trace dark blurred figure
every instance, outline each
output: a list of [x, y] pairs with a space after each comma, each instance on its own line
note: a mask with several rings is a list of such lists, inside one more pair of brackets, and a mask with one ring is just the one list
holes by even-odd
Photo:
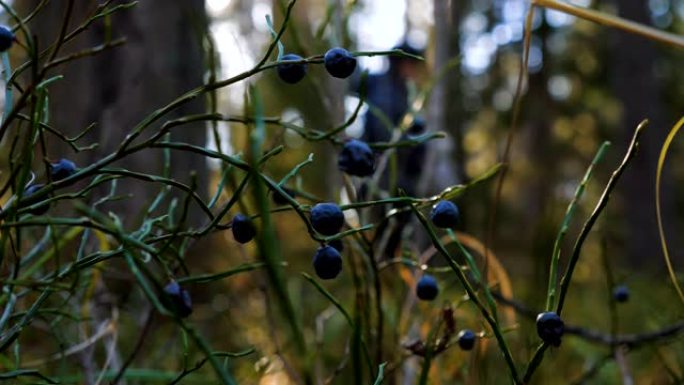
[[[408, 109], [408, 93], [407, 82], [416, 81], [423, 70], [421, 61], [415, 59], [397, 56], [389, 56], [389, 70], [380, 74], [369, 75], [367, 81], [367, 93], [366, 102], [371, 106], [371, 110], [367, 113], [362, 139], [367, 142], [385, 142], [391, 139], [391, 130], [398, 125]], [[417, 56], [422, 56], [423, 52], [407, 43], [403, 43], [395, 48]], [[387, 117], [392, 126], [388, 127], [383, 118]], [[378, 110], [382, 115], [378, 116], [374, 109]]]
[[[399, 56], [389, 56], [389, 70], [380, 74], [369, 75], [367, 79], [366, 92], [366, 102], [371, 106], [365, 117], [364, 131], [361, 139], [369, 143], [390, 141], [393, 129], [400, 124], [409, 107], [408, 82], [417, 82], [425, 70], [422, 61], [416, 59]], [[425, 144], [412, 147], [398, 149], [398, 187], [408, 195], [414, 195], [416, 186], [422, 169], [426, 148]], [[410, 136], [416, 136], [425, 132], [425, 120], [418, 115], [404, 134], [401, 139], [405, 139]], [[416, 56], [424, 56], [424, 51], [404, 42], [394, 48]], [[386, 188], [386, 172], [383, 176], [382, 186]]]
[[[416, 59], [398, 56], [389, 56], [389, 69], [383, 73], [368, 76], [366, 86], [366, 100], [370, 108], [365, 117], [364, 131], [361, 139], [369, 143], [380, 142], [389, 142], [392, 138], [392, 131], [399, 125], [409, 109], [409, 101], [408, 82], [417, 82], [424, 71], [423, 62]], [[422, 144], [416, 146], [398, 149], [397, 154], [398, 171], [397, 180], [397, 188], [409, 196], [415, 195], [423, 164], [425, 158], [426, 146]], [[400, 244], [403, 229], [410, 219], [412, 213], [406, 212], [394, 217], [395, 221], [382, 221], [376, 233], [376, 238], [382, 237], [385, 231], [389, 228], [391, 232], [386, 249], [385, 258], [392, 258]], [[402, 136], [402, 140], [412, 136], [416, 136], [425, 132], [425, 120], [417, 115], [407, 130]], [[417, 56], [423, 56], [424, 52], [405, 42], [393, 48]], [[359, 192], [359, 197], [363, 199], [373, 198], [367, 196], [367, 187], [364, 183]], [[388, 171], [386, 168], [381, 179], [381, 186], [387, 189]], [[386, 213], [386, 207], [379, 214], [383, 217]], [[398, 191], [390, 191], [391, 194], [398, 195]]]

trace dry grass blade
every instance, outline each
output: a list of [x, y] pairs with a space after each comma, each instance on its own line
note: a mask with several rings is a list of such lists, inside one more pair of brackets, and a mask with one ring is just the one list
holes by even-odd
[[638, 23], [598, 11], [572, 5], [554, 0], [533, 0], [532, 4], [538, 6], [556, 10], [571, 15], [624, 31], [643, 36], [649, 39], [684, 49], [684, 37], [663, 31]]
[[667, 153], [674, 138], [684, 124], [684, 116], [677, 123], [670, 131], [662, 147], [658, 161], [655, 188], [656, 204], [656, 211], [658, 228], [663, 254], [670, 278], [676, 290], [681, 301], [684, 305], [684, 293], [679, 284], [672, 264], [670, 255], [668, 250], [667, 243], [662, 220], [660, 192], [662, 172]]

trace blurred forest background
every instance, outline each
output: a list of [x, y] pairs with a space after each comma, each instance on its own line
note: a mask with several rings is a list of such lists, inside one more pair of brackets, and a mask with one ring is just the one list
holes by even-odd
[[[654, 183], [659, 152], [666, 135], [684, 112], [684, 51], [551, 10], [540, 9], [535, 13], [528, 65], [529, 76], [512, 145], [510, 161], [494, 223], [489, 223], [495, 205], [496, 177], [480, 183], [455, 200], [463, 214], [460, 230], [474, 239], [469, 246], [485, 243], [501, 264], [516, 302], [536, 311], [544, 309], [550, 256], [567, 205], [603, 140], [613, 143], [597, 168], [570, 228], [561, 261], [567, 261], [572, 242], [622, 157], [639, 121], [649, 119], [639, 150], [584, 248], [563, 318], [568, 325], [609, 334], [611, 330], [624, 334], [655, 331], [682, 322], [682, 308], [665, 270], [656, 223]], [[415, 116], [424, 120], [426, 131], [447, 133], [444, 139], [430, 141], [415, 187], [417, 196], [429, 196], [451, 185], [470, 182], [500, 162], [510, 128], [523, 46], [524, 24], [529, 2], [520, 0], [298, 0], [283, 40], [285, 50], [308, 58], [338, 45], [353, 51], [383, 51], [407, 42], [426, 56], [408, 87], [410, 116], [401, 124], [410, 125]], [[101, 143], [97, 149], [76, 153], [59, 143], [48, 151], [72, 159], [82, 168], [117, 148], [137, 121], [195, 86], [250, 70], [259, 60], [272, 38], [265, 16], [280, 26], [287, 3], [283, 0], [141, 0], [136, 6], [99, 21], [68, 44], [73, 51], [126, 37], [126, 43], [59, 69], [65, 78], [50, 88], [50, 123], [72, 136], [94, 121], [97, 125], [84, 141]], [[229, 364], [239, 384], [302, 384], [297, 368], [312, 360], [315, 383], [350, 384], [354, 375], [349, 355], [350, 328], [334, 306], [299, 273], [311, 271], [311, 258], [317, 246], [294, 211], [273, 215], [289, 291], [312, 356], [299, 357], [286, 322], [276, 310], [266, 277], [259, 269], [207, 284], [190, 286], [194, 310], [191, 320], [217, 350], [239, 351], [254, 347], [256, 351]], [[61, 382], [95, 384], [110, 346], [117, 351], [106, 364], [115, 374], [133, 350], [140, 348], [120, 383], [170, 383], [182, 368], [184, 339], [174, 324], [155, 314], [123, 267], [113, 261], [103, 266], [91, 302], [74, 301], [68, 311], [81, 315], [87, 303], [89, 316], [81, 328], [59, 327], [58, 321], [36, 320], [36, 333], [21, 336], [23, 361], [60, 376]], [[388, 384], [416, 384], [422, 361], [401, 344], [427, 336], [447, 302], [455, 306], [457, 327], [485, 331], [485, 324], [472, 306], [463, 305], [464, 290], [450, 272], [440, 273], [440, 260], [433, 258], [442, 291], [434, 303], [416, 302], [414, 292], [418, 269], [400, 264], [388, 266], [381, 274], [385, 334], [365, 336], [379, 346]], [[254, 84], [262, 96], [266, 116], [322, 130], [338, 125], [351, 116], [358, 101], [353, 81], [329, 78], [322, 66], [310, 65], [307, 77], [297, 85], [285, 84], [270, 70], [197, 99], [174, 112], [171, 118], [212, 110], [228, 116], [245, 116], [248, 84]], [[671, 384], [684, 382], [684, 338], [677, 336], [615, 354], [612, 346], [569, 334], [560, 348], [549, 351], [532, 384], [619, 384], [631, 377], [636, 384]], [[312, 153], [314, 161], [287, 184], [302, 193], [302, 200], [347, 202], [332, 143], [305, 141], [291, 130], [276, 126], [268, 129], [267, 148], [282, 144], [287, 149], [265, 169], [277, 181]], [[495, 342], [486, 337], [471, 353], [453, 347], [434, 358], [429, 384], [510, 384]], [[676, 271], [684, 270], [684, 144], [675, 139], [664, 171], [663, 206], [665, 228]], [[684, 34], [684, 0], [572, 0], [571, 4], [596, 9], [678, 34]], [[224, 271], [259, 258], [256, 244], [239, 245], [226, 230], [195, 243], [185, 257], [192, 274]], [[174, 139], [234, 154], [245, 154], [248, 138], [243, 123], [198, 122], [173, 132]], [[40, 41], [53, 42], [69, 6], [74, 26], [93, 10], [95, 1], [49, 1], [29, 24]], [[187, 183], [195, 171], [201, 197], [211, 197], [225, 169], [221, 163], [181, 152], [172, 155], [172, 176]], [[121, 189], [136, 198], [110, 203], [108, 209], [124, 212], [125, 225], [134, 225], [160, 186], [129, 179]], [[533, 320], [519, 311], [506, 334], [516, 358], [527, 363], [538, 343]], [[341, 277], [324, 285], [350, 311], [359, 305], [354, 259], [350, 256]], [[118, 309], [117, 333], [63, 358], [45, 360], [49, 355], [85, 340], [102, 320], [111, 318], [113, 309]], [[403, 233], [404, 240], [396, 255], [416, 260], [431, 244], [416, 226]], [[116, 165], [134, 171], [162, 168], [161, 151], [137, 153]], [[388, 70], [390, 60], [385, 56], [359, 57], [359, 66], [374, 75]], [[629, 302], [613, 307], [612, 284], [626, 284], [632, 293]], [[181, 383], [215, 383], [208, 365], [184, 378]], [[370, 108], [363, 106], [361, 116], [345, 130], [349, 137], [360, 137]], [[16, 0], [13, 5], [24, 16], [44, 1]], [[255, 213], [255, 202], [245, 197], [232, 212]], [[0, 366], [8, 367], [14, 358], [4, 353]], [[199, 222], [202, 212], [190, 210], [191, 221]], [[235, 182], [220, 199], [230, 200]], [[430, 89], [430, 96], [421, 102], [420, 91]], [[364, 383], [374, 383], [370, 373], [364, 371]], [[61, 205], [58, 212], [68, 212], [72, 207]]]

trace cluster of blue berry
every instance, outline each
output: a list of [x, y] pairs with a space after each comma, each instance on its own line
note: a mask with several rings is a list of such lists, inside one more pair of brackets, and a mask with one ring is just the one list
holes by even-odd
[[[75, 163], [67, 159], [61, 159], [56, 162], [50, 164], [50, 178], [53, 182], [65, 179], [74, 174], [77, 170]], [[29, 196], [34, 194], [46, 186], [41, 183], [37, 183], [27, 186], [24, 192], [25, 196]], [[37, 207], [32, 208], [29, 212], [34, 215], [43, 215], [49, 210], [49, 204], [40, 203]]]
[[[324, 65], [328, 73], [332, 76], [338, 78], [347, 78], [355, 71], [357, 64], [357, 60], [344, 48], [337, 47], [329, 50], [324, 56]], [[277, 69], [278, 76], [285, 82], [291, 84], [299, 83], [305, 76], [308, 69], [306, 62], [301, 56], [294, 54], [287, 54], [282, 57], [282, 63], [278, 64]]]
[[[366, 142], [352, 138], [346, 142], [338, 155], [338, 168], [351, 176], [366, 177], [375, 173], [375, 153]], [[339, 238], [320, 246], [313, 256], [313, 266], [317, 276], [321, 279], [328, 280], [336, 278], [341, 272], [343, 264], [341, 253], [343, 249], [343, 242]], [[325, 236], [334, 236], [342, 230], [345, 221], [343, 211], [336, 203], [324, 202], [313, 206], [310, 211], [311, 226], [318, 233]], [[560, 346], [565, 329], [564, 323], [557, 313], [549, 311], [538, 314], [536, 321], [537, 333], [542, 340], [552, 346]], [[330, 75], [337, 78], [347, 78], [356, 70], [357, 60], [346, 50], [340, 47], [329, 50], [324, 56], [324, 65]], [[175, 282], [171, 282], [164, 289], [164, 302], [170, 310], [179, 316], [186, 317], [192, 312], [189, 293]], [[436, 228], [455, 229], [459, 222], [459, 210], [456, 204], [448, 200], [442, 200], [433, 206], [429, 219]], [[282, 56], [282, 62], [277, 67], [277, 74], [286, 83], [295, 84], [304, 78], [307, 72], [307, 64], [303, 58], [293, 53]], [[256, 228], [251, 219], [243, 214], [237, 214], [233, 219], [231, 227], [234, 238], [239, 243], [247, 243], [256, 236]], [[418, 299], [425, 301], [431, 301], [437, 298], [440, 291], [436, 277], [424, 273], [416, 285], [415, 292]], [[472, 330], [465, 329], [458, 332], [457, 343], [461, 349], [467, 351], [472, 350], [478, 337]], [[295, 191], [284, 186], [280, 188], [287, 196], [277, 191], [272, 192], [274, 203], [283, 205], [297, 196]], [[619, 303], [628, 300], [627, 287], [621, 286], [615, 289], [614, 297]]]
[[[352, 139], [346, 142], [338, 157], [338, 168], [349, 175], [364, 177], [372, 175], [375, 170], [375, 154], [367, 143], [356, 139]], [[335, 203], [319, 203], [311, 209], [311, 220], [313, 228], [318, 232], [324, 235], [335, 235], [340, 231], [344, 223], [344, 216], [341, 209]], [[333, 279], [342, 271], [341, 249], [330, 245], [324, 245], [317, 250], [313, 260], [313, 265], [317, 275], [322, 279]], [[331, 76], [339, 78], [346, 78], [354, 72], [357, 64], [356, 59], [346, 50], [340, 47], [329, 50], [324, 56], [324, 64], [326, 69]], [[433, 207], [431, 214], [431, 221], [436, 227], [454, 229], [459, 221], [459, 209], [452, 201], [442, 200]], [[291, 84], [296, 83], [303, 79], [307, 71], [307, 66], [302, 57], [294, 54], [288, 54], [281, 58], [287, 61], [300, 61], [291, 63], [282, 63], [278, 65], [277, 70], [278, 76], [284, 81]], [[435, 300], [439, 293], [439, 288], [435, 277], [425, 273], [416, 284], [416, 294], [419, 299], [427, 301]], [[476, 334], [470, 330], [462, 330], [458, 337], [458, 345], [465, 350], [470, 350], [474, 346]]]
[[[76, 164], [68, 159], [61, 159], [56, 162], [50, 164], [50, 180], [54, 182], [65, 179], [74, 174], [77, 170]], [[0, 52], [4, 52], [10, 49], [17, 40], [16, 35], [7, 26], [0, 26]], [[24, 191], [24, 196], [28, 197], [34, 194], [43, 188], [45, 185], [41, 183], [35, 183], [26, 187]], [[49, 210], [49, 204], [45, 204], [39, 203], [37, 207], [32, 208], [29, 212], [34, 215], [43, 215]]]

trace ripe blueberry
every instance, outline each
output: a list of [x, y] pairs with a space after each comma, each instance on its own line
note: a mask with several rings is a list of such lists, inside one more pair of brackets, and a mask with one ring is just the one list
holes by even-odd
[[329, 242], [328, 245], [334, 248], [339, 252], [343, 252], [344, 248], [344, 245], [341, 239], [336, 239]]
[[[281, 79], [287, 83], [292, 84], [296, 83], [303, 79], [307, 72], [307, 65], [304, 63], [281, 63], [277, 65], [277, 71], [278, 75]], [[282, 57], [282, 60], [287, 60], [291, 61], [304, 60], [301, 56], [294, 54], [287, 54]]]
[[338, 168], [348, 174], [363, 177], [373, 174], [375, 167], [375, 157], [373, 152], [367, 143], [356, 139], [352, 139], [345, 144], [338, 156]]
[[474, 332], [468, 329], [465, 329], [460, 331], [457, 337], [458, 339], [458, 344], [461, 349], [467, 351], [472, 350], [476, 341], [477, 336]]
[[560, 346], [562, 337], [564, 332], [564, 323], [558, 315], [554, 312], [542, 312], [544, 313], [539, 313], [536, 319], [536, 325], [537, 333], [544, 342], [556, 347]]
[[344, 224], [344, 215], [338, 205], [331, 203], [319, 203], [312, 207], [310, 215], [311, 224], [316, 231], [324, 235], [333, 235], [338, 233]]
[[416, 294], [420, 300], [430, 301], [433, 300], [438, 296], [439, 290], [436, 279], [432, 275], [424, 274], [418, 282], [416, 288]]
[[342, 270], [342, 259], [340, 254], [334, 247], [328, 246], [323, 246], [318, 249], [315, 254], [313, 260], [313, 265], [317, 275], [320, 278], [326, 280], [335, 278]]
[[[44, 184], [35, 184], [28, 186], [24, 191], [24, 196], [29, 196], [33, 194], [44, 187]], [[48, 210], [49, 208], [49, 204], [44, 204], [30, 211], [29, 212], [34, 215], [41, 215], [45, 214]]]
[[[280, 205], [285, 205], [289, 203], [289, 202], [284, 195], [279, 192], [273, 189], [273, 193], [272, 198], [275, 204]], [[296, 196], [296, 192], [293, 190], [289, 188], [284, 186], [280, 186], [280, 187], [290, 198], [294, 199]]]
[[67, 159], [61, 159], [55, 163], [51, 163], [51, 169], [50, 171], [52, 180], [56, 181], [64, 179], [72, 175], [76, 172], [76, 165], [71, 161]]
[[256, 229], [253, 223], [250, 218], [242, 214], [238, 214], [233, 218], [232, 225], [232, 232], [235, 240], [240, 243], [244, 244], [250, 241], [255, 237], [256, 233]]
[[620, 285], [616, 287], [615, 287], [613, 291], [613, 295], [614, 299], [618, 302], [627, 302], [629, 299], [629, 295], [630, 295], [628, 287], [625, 285]]
[[415, 117], [413, 121], [411, 126], [409, 127], [407, 131], [409, 135], [418, 135], [422, 134], [425, 130], [425, 120], [421, 117]]
[[344, 48], [337, 47], [329, 50], [324, 56], [324, 64], [326, 69], [331, 76], [338, 78], [347, 78], [353, 73], [357, 65], [357, 60]]
[[459, 218], [459, 211], [457, 206], [453, 202], [446, 200], [441, 200], [434, 206], [431, 212], [431, 219], [434, 225], [441, 228], [455, 228], [458, 222]]
[[172, 281], [163, 288], [164, 293], [161, 298], [163, 305], [171, 312], [182, 318], [189, 316], [192, 312], [192, 302], [188, 291], [183, 288], [176, 282]]
[[4, 52], [10, 48], [16, 39], [14, 34], [8, 27], [4, 26], [0, 26], [0, 52]]

